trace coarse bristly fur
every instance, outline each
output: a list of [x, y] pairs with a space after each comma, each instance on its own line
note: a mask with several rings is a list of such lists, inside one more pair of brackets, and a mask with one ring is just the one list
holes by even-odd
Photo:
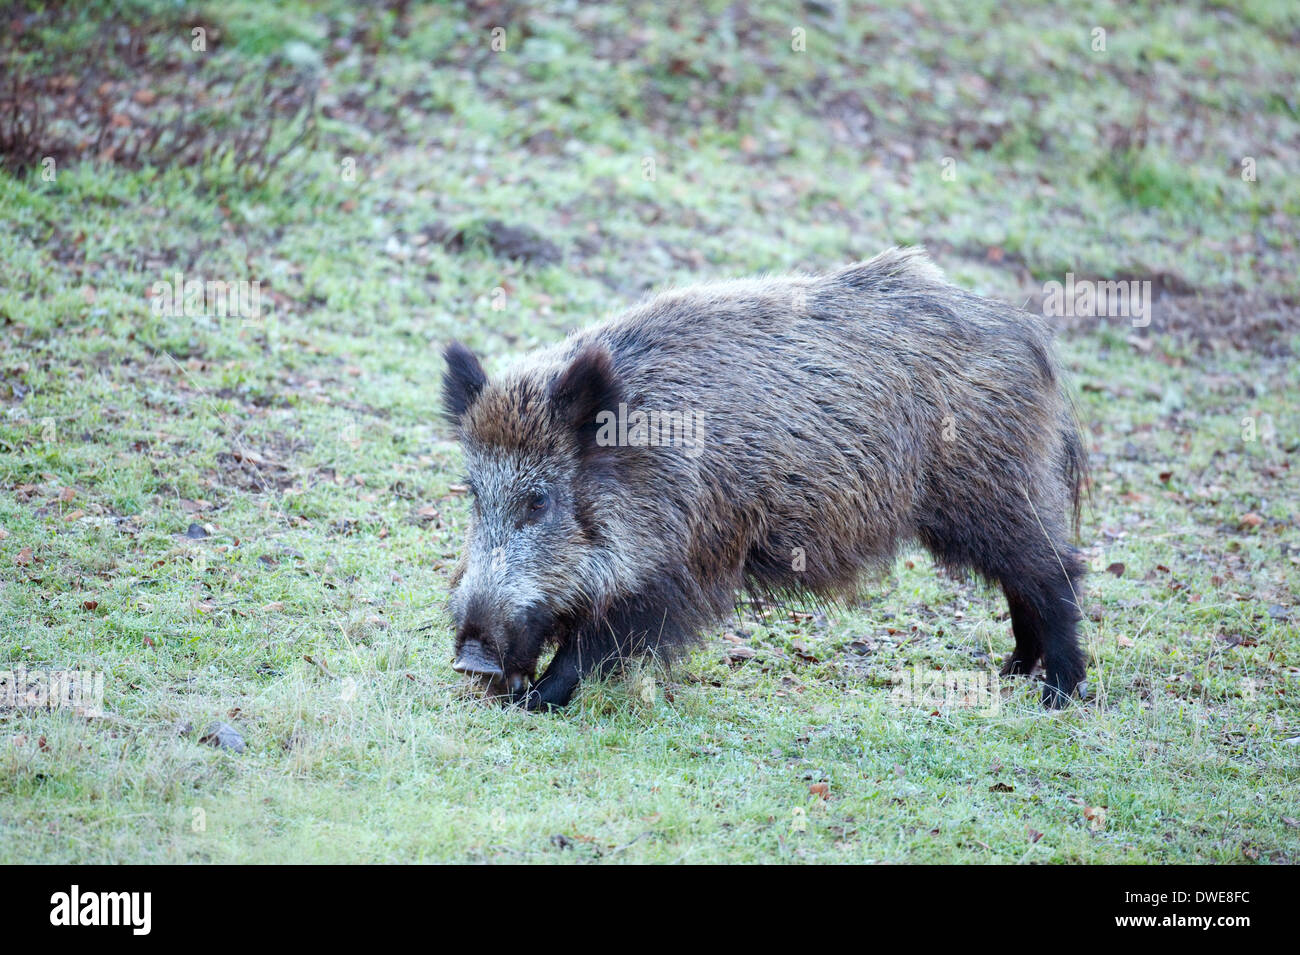
[[[1070, 542], [1070, 516], [1076, 519], [1086, 457], [1043, 318], [957, 288], [917, 249], [891, 249], [868, 261], [822, 275], [728, 281], [671, 291], [527, 357], [491, 381], [471, 352], [456, 343], [447, 349], [443, 403], [463, 445], [475, 507], [465, 556], [452, 576], [457, 669], [484, 678], [493, 692], [533, 708], [564, 705], [584, 675], [605, 672], [636, 653], [671, 655], [734, 610], [739, 594], [837, 601], [853, 595], [866, 575], [889, 566], [903, 542], [920, 541], [944, 566], [973, 570], [1003, 588], [1016, 643], [1003, 674], [1027, 673], [1041, 660], [1045, 670], [1044, 703], [1057, 707], [1076, 692], [1086, 673], [1076, 633], [1083, 564]], [[697, 443], [603, 442], [597, 422], [621, 410], [689, 411], [700, 426]], [[534, 682], [538, 660], [549, 646], [557, 651], [545, 673]]]

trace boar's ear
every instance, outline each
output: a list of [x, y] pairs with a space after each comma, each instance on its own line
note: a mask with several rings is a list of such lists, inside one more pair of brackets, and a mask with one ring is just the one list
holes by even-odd
[[551, 387], [551, 397], [559, 417], [577, 431], [580, 445], [585, 453], [595, 449], [599, 423], [596, 417], [603, 411], [610, 411], [616, 414], [621, 397], [612, 358], [607, 348], [592, 343], [581, 350]]
[[443, 376], [443, 407], [446, 418], [453, 424], [457, 424], [475, 400], [488, 380], [478, 360], [470, 350], [458, 342], [453, 342], [445, 349], [444, 356], [446, 366]]

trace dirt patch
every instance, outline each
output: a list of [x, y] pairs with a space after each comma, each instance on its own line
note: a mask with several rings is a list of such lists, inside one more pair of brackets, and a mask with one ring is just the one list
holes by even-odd
[[[1293, 353], [1291, 339], [1300, 334], [1300, 299], [1252, 291], [1222, 289], [1197, 291], [1178, 283], [1163, 282], [1158, 277], [1152, 281], [1149, 315], [1139, 317], [1082, 315], [1051, 315], [1052, 324], [1064, 335], [1105, 329], [1124, 330], [1140, 350], [1149, 350], [1153, 336], [1165, 334], [1193, 343], [1201, 353], [1230, 348], [1271, 357], [1283, 357]], [[1028, 291], [1027, 310], [1043, 315], [1047, 299], [1042, 288]]]
[[556, 264], [562, 260], [561, 248], [531, 227], [508, 224], [496, 219], [483, 219], [456, 228], [436, 223], [421, 230], [427, 238], [441, 244], [449, 250], [458, 253], [478, 248], [484, 249], [498, 259], [517, 260], [534, 264]]
[[286, 157], [312, 145], [316, 136], [316, 80], [286, 62], [275, 62], [270, 69], [248, 77], [238, 65], [211, 66], [205, 54], [194, 54], [179, 40], [169, 45], [158, 41], [158, 36], [189, 37], [189, 30], [202, 28], [215, 47], [222, 31], [212, 24], [183, 17], [175, 22], [109, 20], [100, 31], [112, 44], [112, 56], [105, 57], [101, 48], [52, 54], [30, 38], [50, 26], [55, 12], [41, 12], [11, 19], [9, 33], [0, 43], [0, 161], [14, 169], [30, 169], [51, 160], [58, 164], [85, 159], [131, 168], [185, 166], [213, 175], [228, 165], [247, 189], [264, 183]]
[[259, 451], [240, 445], [216, 455], [218, 471], [210, 476], [214, 483], [252, 493], [261, 493], [271, 491], [282, 491], [296, 483], [298, 476], [286, 462], [290, 456], [302, 450], [304, 446], [288, 442], [277, 442], [276, 448]]

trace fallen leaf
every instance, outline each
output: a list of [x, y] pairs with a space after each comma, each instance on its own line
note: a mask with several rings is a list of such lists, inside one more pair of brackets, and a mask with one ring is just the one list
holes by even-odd
[[809, 790], [810, 794], [819, 797], [823, 800], [829, 800], [829, 784], [823, 782], [810, 785]]
[[1115, 562], [1106, 567], [1106, 572], [1110, 573], [1117, 577], [1117, 578], [1122, 576], [1125, 570], [1125, 564], [1119, 562]]
[[739, 663], [756, 657], [756, 651], [749, 647], [739, 646], [728, 649], [726, 654], [728, 662], [735, 663]]
[[795, 642], [792, 646], [793, 655], [804, 662], [813, 663], [819, 662], [818, 658], [803, 643]]
[[1105, 828], [1106, 822], [1106, 811], [1105, 807], [1089, 807], [1085, 806], [1083, 810], [1084, 817], [1089, 821], [1089, 827], [1091, 831], [1100, 831]]

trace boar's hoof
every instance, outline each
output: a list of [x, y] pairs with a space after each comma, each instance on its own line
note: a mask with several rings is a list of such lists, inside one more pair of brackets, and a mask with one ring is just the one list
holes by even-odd
[[1067, 691], [1059, 680], [1053, 681], [1050, 677], [1043, 685], [1041, 696], [1042, 705], [1049, 710], [1061, 709], [1069, 705], [1073, 697], [1077, 697], [1081, 699], [1086, 696], [1087, 686], [1085, 680], [1072, 683]]
[[1036, 666], [1036, 660], [1030, 660], [1014, 653], [1005, 660], [999, 674], [1003, 677], [1023, 675], [1029, 675]]

